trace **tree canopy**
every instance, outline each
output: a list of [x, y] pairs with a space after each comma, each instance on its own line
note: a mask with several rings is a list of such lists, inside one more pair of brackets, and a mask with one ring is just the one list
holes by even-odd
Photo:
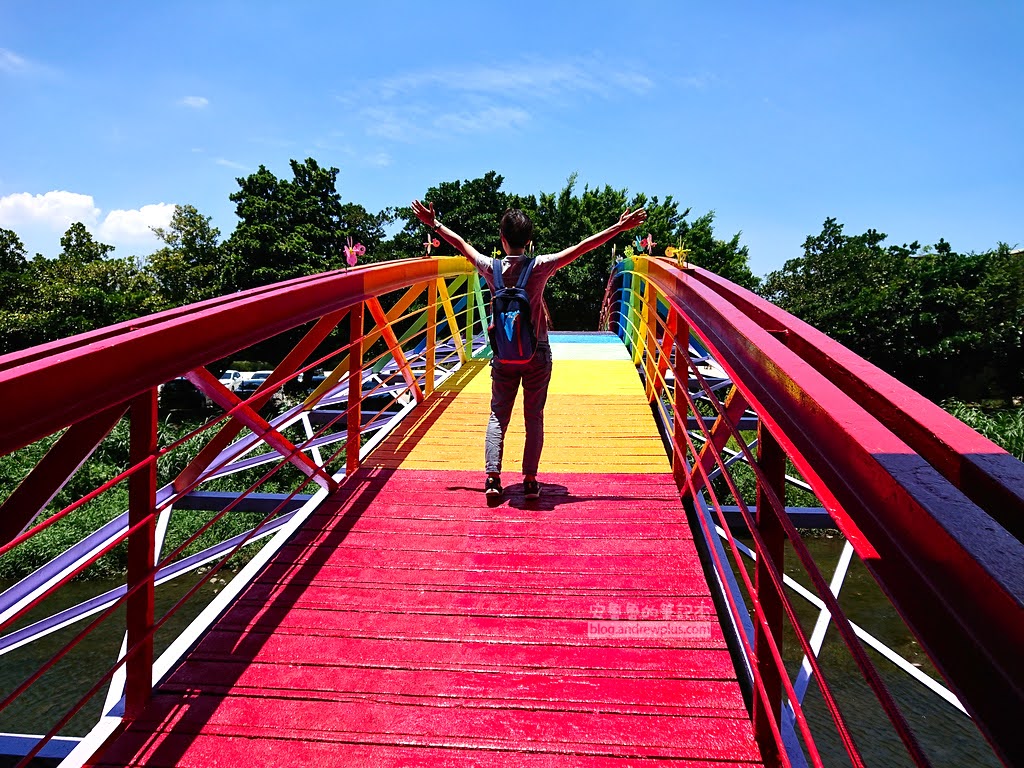
[[303, 162], [291, 160], [292, 180], [279, 179], [263, 165], [250, 176], [237, 179], [240, 189], [229, 196], [235, 204], [239, 223], [225, 245], [226, 254], [221, 277], [221, 289], [226, 292], [259, 286], [344, 266], [342, 248], [348, 236], [360, 241], [369, 249], [375, 249], [383, 239], [384, 215], [371, 215], [363, 207], [353, 203], [343, 204], [336, 185], [339, 168], [322, 168], [312, 157]]
[[62, 251], [54, 260], [37, 255], [32, 261], [26, 261], [20, 242], [10, 231], [0, 230], [0, 266], [12, 279], [5, 291], [0, 309], [0, 350], [4, 353], [148, 314], [158, 307], [158, 296], [135, 256], [117, 260], [109, 256], [114, 246], [97, 241], [80, 221], [72, 224], [61, 239]]
[[[524, 209], [534, 223], [534, 246], [538, 253], [558, 252], [614, 224], [625, 208], [647, 207], [648, 215], [646, 230], [662, 248], [681, 241], [691, 250], [690, 259], [750, 288], [758, 282], [749, 269], [747, 248], [739, 246], [739, 233], [728, 241], [717, 240], [712, 232], [713, 212], [689, 222], [690, 209], [681, 210], [671, 195], [664, 200], [611, 187], [577, 190], [577, 174], [571, 174], [561, 191], [524, 196], [502, 192], [503, 177], [492, 170], [479, 179], [445, 182], [428, 189], [421, 199], [426, 203], [433, 203], [440, 219], [461, 234], [482, 253], [489, 254], [500, 249], [499, 226], [502, 214], [509, 207]], [[545, 294], [554, 326], [566, 330], [590, 329], [595, 326], [607, 278], [613, 264], [611, 244], [584, 255], [552, 276]], [[406, 222], [395, 238], [389, 256], [422, 253], [426, 231], [413, 215], [410, 208], [397, 208], [393, 216]], [[620, 254], [632, 241], [620, 236], [614, 243]], [[444, 242], [440, 252], [454, 252]]]
[[220, 231], [211, 224], [212, 219], [201, 214], [193, 205], [176, 206], [170, 222], [167, 228], [154, 228], [154, 233], [165, 245], [149, 256], [147, 268], [164, 303], [171, 307], [195, 302], [218, 295], [220, 291], [219, 283], [223, 251], [219, 241]]
[[1022, 392], [1024, 317], [1024, 260], [1004, 244], [985, 254], [956, 254], [945, 240], [924, 249], [916, 242], [909, 245], [885, 245], [886, 235], [870, 229], [859, 235], [846, 235], [835, 218], [826, 220], [820, 233], [805, 239], [803, 256], [791, 260], [765, 279], [763, 295], [922, 392], [933, 397], [1004, 397]]
[[[614, 255], [650, 233], [658, 255], [668, 246], [684, 246], [690, 260], [765, 296], [932, 397], [1007, 397], [1024, 392], [1024, 257], [1003, 244], [986, 253], [957, 254], [944, 239], [933, 246], [887, 244], [885, 235], [872, 229], [851, 236], [835, 218], [826, 219], [820, 232], [806, 238], [802, 254], [761, 280], [752, 274], [740, 233], [723, 238], [715, 234], [713, 210], [694, 217], [670, 195], [663, 198], [608, 185], [581, 188], [575, 173], [556, 191], [519, 195], [503, 190], [504, 177], [492, 170], [477, 178], [442, 181], [426, 189], [420, 199], [433, 203], [441, 219], [487, 255], [500, 248], [498, 229], [501, 216], [509, 206], [524, 209], [535, 223], [534, 242], [537, 253], [557, 252], [613, 224], [626, 207], [646, 206], [649, 216], [645, 228], [592, 251], [551, 277], [546, 294], [555, 329], [593, 329]], [[154, 229], [161, 246], [148, 256], [116, 258], [111, 245], [98, 241], [82, 222], [73, 223], [63, 235], [57, 258], [29, 257], [16, 232], [0, 229], [0, 352], [7, 352], [160, 310], [231, 292], [345, 266], [342, 248], [349, 236], [367, 247], [363, 262], [420, 256], [428, 233], [404, 205], [372, 213], [357, 203], [344, 200], [338, 188], [339, 169], [309, 159], [290, 161], [291, 178], [279, 178], [265, 166], [237, 180], [238, 189], [229, 196], [236, 208], [238, 223], [225, 241], [211, 219], [191, 205], [178, 205], [167, 227]], [[445, 242], [438, 253], [453, 253]]]

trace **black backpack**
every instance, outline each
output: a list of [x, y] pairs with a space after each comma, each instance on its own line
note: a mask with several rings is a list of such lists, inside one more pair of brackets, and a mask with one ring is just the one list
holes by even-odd
[[532, 359], [537, 345], [537, 337], [533, 327], [530, 303], [525, 288], [533, 269], [534, 261], [531, 257], [524, 265], [514, 286], [507, 287], [504, 283], [500, 258], [493, 260], [494, 295], [492, 301], [492, 320], [488, 330], [493, 358], [505, 364], [526, 364]]

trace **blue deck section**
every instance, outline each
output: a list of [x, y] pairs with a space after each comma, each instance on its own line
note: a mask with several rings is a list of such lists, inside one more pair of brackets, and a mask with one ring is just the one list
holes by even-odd
[[566, 332], [549, 332], [549, 343], [608, 344], [615, 343], [622, 344], [617, 335], [610, 332], [599, 331], [595, 332]]

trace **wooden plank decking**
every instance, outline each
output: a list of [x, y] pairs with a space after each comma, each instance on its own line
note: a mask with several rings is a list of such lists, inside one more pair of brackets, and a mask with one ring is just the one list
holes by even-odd
[[146, 714], [101, 755], [96, 765], [197, 766], [313, 765], [400, 766], [575, 765], [602, 768], [671, 760], [693, 768], [757, 764], [758, 755], [733, 668], [652, 418], [634, 369], [618, 344], [556, 344], [540, 502], [525, 502], [516, 474], [523, 441], [513, 433], [506, 445], [506, 500], [488, 508], [482, 494], [482, 436], [488, 408], [489, 372], [481, 363], [468, 365], [425, 403], [317, 513], [159, 687]]

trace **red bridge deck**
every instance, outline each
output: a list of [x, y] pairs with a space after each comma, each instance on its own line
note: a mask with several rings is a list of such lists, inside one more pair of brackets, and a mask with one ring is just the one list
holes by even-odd
[[[514, 476], [505, 476], [509, 492], [504, 504], [489, 509], [482, 501], [478, 445], [463, 450], [462, 469], [423, 469], [437, 459], [427, 436], [448, 433], [452, 420], [478, 422], [485, 371], [471, 369], [433, 399], [327, 502], [157, 689], [146, 713], [98, 758], [97, 765], [196, 766], [227, 765], [622, 766], [657, 760], [685, 760], [687, 766], [749, 765], [760, 760], [732, 665], [681, 506], [662, 453], [660, 470], [652, 474], [636, 462], [658, 438], [652, 431], [601, 440], [602, 449], [629, 456], [625, 473], [601, 471], [578, 393], [568, 406], [572, 378], [553, 381], [548, 420], [550, 466], [572, 462], [571, 442], [589, 459], [582, 472], [545, 475], [541, 501], [526, 502]], [[639, 381], [619, 406], [646, 408]]]

